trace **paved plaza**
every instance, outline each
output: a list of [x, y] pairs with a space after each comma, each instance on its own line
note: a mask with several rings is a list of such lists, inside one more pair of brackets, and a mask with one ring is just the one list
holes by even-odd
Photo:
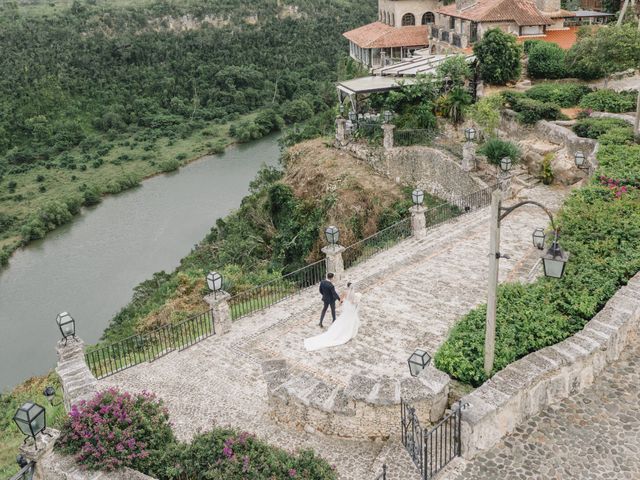
[[443, 480], [482, 480], [493, 479], [516, 480], [520, 479], [533, 480], [636, 480], [640, 478], [640, 393], [640, 345], [636, 341], [624, 352], [619, 360], [605, 369], [596, 380], [594, 384], [583, 392], [551, 406], [516, 429], [515, 433], [502, 440], [497, 446], [468, 463], [461, 463], [455, 467], [458, 472], [443, 476]]
[[[346, 384], [353, 375], [384, 376], [396, 379], [409, 378], [406, 360], [415, 347], [422, 346], [433, 354], [446, 338], [448, 332], [458, 319], [473, 307], [486, 301], [489, 208], [459, 218], [430, 231], [424, 240], [409, 239], [346, 272], [346, 277], [356, 283], [363, 294], [360, 310], [362, 324], [358, 336], [346, 345], [310, 353], [303, 350], [303, 339], [321, 332], [317, 324], [321, 305], [316, 288], [310, 289], [269, 309], [234, 322], [231, 332], [224, 336], [214, 336], [181, 352], [174, 352], [149, 364], [142, 364], [100, 381], [102, 387], [114, 386], [131, 391], [151, 390], [166, 401], [177, 436], [186, 441], [198, 431], [205, 431], [213, 426], [228, 426], [255, 433], [270, 443], [287, 449], [312, 448], [337, 467], [341, 479], [372, 479], [385, 461], [389, 466], [389, 479], [408, 480], [417, 474], [405, 452], [394, 440], [388, 442], [346, 439], [323, 435], [310, 429], [292, 429], [276, 423], [272, 418], [261, 363], [266, 360], [285, 359], [291, 367], [338, 386]], [[531, 245], [531, 233], [535, 227], [546, 226], [548, 219], [543, 211], [534, 207], [517, 209], [504, 223], [502, 230], [502, 252], [510, 255], [511, 259], [501, 261], [501, 281], [531, 280], [538, 253]], [[567, 190], [537, 187], [526, 191], [527, 196], [555, 209], [559, 206]]]

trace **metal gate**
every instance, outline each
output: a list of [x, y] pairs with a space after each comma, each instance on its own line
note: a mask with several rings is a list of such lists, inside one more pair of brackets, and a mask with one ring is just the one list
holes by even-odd
[[452, 460], [461, 454], [461, 421], [462, 411], [465, 407], [460, 402], [456, 403], [451, 412], [430, 430], [424, 431], [421, 427], [414, 408], [401, 400], [401, 428], [402, 442], [421, 474], [422, 480], [430, 480]]

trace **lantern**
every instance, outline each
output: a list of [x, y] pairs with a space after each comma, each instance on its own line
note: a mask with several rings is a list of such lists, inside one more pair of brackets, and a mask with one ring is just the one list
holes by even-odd
[[424, 193], [423, 191], [419, 189], [415, 189], [412, 193], [412, 199], [415, 206], [419, 206], [423, 204], [424, 198]]
[[574, 157], [575, 164], [579, 169], [583, 169], [585, 166], [585, 161], [586, 159], [584, 153], [581, 151], [576, 151]]
[[63, 312], [58, 314], [56, 320], [64, 340], [67, 341], [68, 337], [75, 337], [75, 321], [68, 312]]
[[510, 157], [505, 157], [501, 159], [500, 163], [500, 167], [503, 172], [507, 172], [511, 169], [512, 165], [512, 161]]
[[339, 229], [334, 226], [330, 226], [325, 229], [325, 234], [327, 241], [330, 245], [337, 245], [339, 240]]
[[208, 273], [206, 278], [208, 287], [212, 292], [219, 292], [222, 288], [223, 279], [222, 275], [217, 272], [213, 271]]
[[14, 421], [22, 433], [26, 436], [25, 441], [28, 437], [32, 437], [35, 441], [37, 435], [45, 430], [46, 426], [46, 413], [44, 407], [32, 402], [26, 402], [17, 410], [13, 418]]
[[419, 375], [428, 365], [430, 363], [431, 357], [425, 350], [420, 349], [416, 349], [412, 355], [409, 358], [408, 362], [411, 376], [415, 377]]
[[341, 117], [345, 116], [344, 115], [344, 111], [346, 109], [344, 108], [344, 104], [341, 103], [339, 106], [339, 112]]
[[357, 121], [357, 115], [354, 111], [350, 111], [349, 114], [349, 119], [352, 123], [356, 123]]
[[386, 110], [383, 115], [384, 115], [384, 123], [388, 123], [391, 121], [393, 114], [391, 111], [387, 110]]
[[532, 235], [533, 245], [540, 250], [544, 250], [545, 240], [546, 236], [543, 228], [536, 228], [533, 233]]
[[567, 262], [569, 257], [568, 253], [562, 251], [557, 241], [557, 236], [552, 245], [547, 252], [542, 258], [545, 276], [553, 278], [560, 278], [563, 276]]
[[464, 134], [465, 132], [465, 137], [467, 141], [471, 142], [475, 140], [476, 136], [476, 131], [474, 128], [470, 127], [471, 128], [466, 128]]

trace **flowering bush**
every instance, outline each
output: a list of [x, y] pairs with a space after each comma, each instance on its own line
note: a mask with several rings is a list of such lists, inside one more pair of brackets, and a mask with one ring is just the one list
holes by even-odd
[[225, 480], [241, 479], [264, 480], [276, 479], [281, 480], [301, 479], [310, 480], [333, 480], [337, 478], [335, 469], [312, 452], [307, 450], [295, 453], [290, 453], [262, 442], [246, 432], [240, 433], [226, 429], [215, 429], [211, 432], [197, 435], [190, 444], [176, 444], [167, 453], [163, 462], [165, 466], [161, 471], [148, 472], [163, 480], [176, 480], [188, 478], [201, 478]]
[[78, 463], [90, 469], [101, 469], [110, 470], [124, 466], [144, 471], [154, 463], [166, 446], [176, 442], [168, 421], [168, 414], [161, 401], [157, 400], [154, 395], [148, 393], [136, 394], [122, 393], [115, 389], [110, 389], [99, 393], [89, 401], [82, 401], [72, 407], [67, 422], [63, 425], [60, 440], [56, 445], [65, 453], [73, 454]]

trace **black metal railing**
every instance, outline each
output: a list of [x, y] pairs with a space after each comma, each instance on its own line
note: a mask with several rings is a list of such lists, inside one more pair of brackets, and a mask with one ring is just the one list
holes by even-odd
[[382, 123], [373, 121], [366, 121], [360, 120], [356, 123], [354, 133], [354, 137], [358, 139], [364, 139], [371, 143], [377, 144], [382, 142], [383, 136]]
[[382, 472], [374, 479], [376, 480], [387, 480], [387, 468], [386, 464], [383, 464], [382, 468]]
[[430, 430], [424, 433], [424, 472], [423, 476], [424, 480], [430, 480], [447, 465], [452, 460], [461, 454], [461, 428], [462, 404], [457, 402], [451, 412]]
[[462, 42], [461, 41], [461, 37], [459, 34], [453, 33], [452, 36], [452, 44], [457, 47], [461, 47]]
[[35, 470], [35, 462], [31, 461], [17, 473], [8, 480], [32, 480]]
[[394, 146], [428, 145], [432, 144], [437, 134], [437, 131], [428, 129], [401, 129], [394, 131]]
[[350, 245], [346, 247], [342, 254], [345, 269], [349, 268], [359, 263], [368, 259], [378, 252], [388, 249], [402, 240], [411, 236], [411, 222], [409, 217], [404, 219], [374, 234]]
[[237, 293], [228, 300], [232, 319], [237, 319], [271, 306], [298, 293], [307, 288], [317, 284], [326, 276], [326, 264], [325, 260], [321, 260], [264, 284], [255, 287], [243, 292]]
[[98, 379], [114, 374], [144, 362], [153, 361], [175, 350], [182, 350], [216, 333], [212, 311], [208, 310], [176, 323], [163, 326], [147, 332], [131, 336], [120, 341], [90, 350], [85, 355], [85, 359], [89, 368]]
[[449, 43], [450, 33], [448, 30], [443, 30], [441, 33], [441, 40]]
[[421, 427], [415, 409], [401, 398], [401, 441], [421, 474], [422, 480], [430, 480], [452, 460], [461, 454], [461, 425], [462, 411], [465, 407], [458, 401], [449, 413], [432, 428], [426, 431]]

